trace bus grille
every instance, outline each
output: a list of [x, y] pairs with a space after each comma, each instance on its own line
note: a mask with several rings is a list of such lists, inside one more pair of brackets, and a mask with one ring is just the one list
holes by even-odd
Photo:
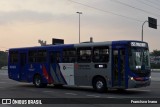
[[150, 71], [136, 71], [138, 72], [134, 72], [137, 76], [142, 77], [149, 77], [151, 73]]

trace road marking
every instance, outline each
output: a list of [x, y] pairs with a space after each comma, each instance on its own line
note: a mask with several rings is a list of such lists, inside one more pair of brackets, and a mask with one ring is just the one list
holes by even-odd
[[66, 93], [64, 94], [71, 95], [76, 95], [78, 94], [72, 93]]
[[96, 97], [96, 98], [101, 96], [93, 95], [85, 95], [91, 97]]
[[54, 91], [42, 91], [45, 93], [52, 93]]
[[16, 84], [23, 85], [29, 84], [31, 83], [19, 82]]
[[108, 98], [116, 98], [118, 97], [114, 97], [110, 96], [112, 97], [105, 97]]
[[9, 85], [18, 84], [16, 83], [6, 82], [6, 84], [11, 84]]
[[150, 92], [152, 90], [142, 90], [134, 89], [129, 90], [132, 91], [143, 91]]
[[143, 91], [150, 92], [152, 90], [137, 90], [139, 91]]

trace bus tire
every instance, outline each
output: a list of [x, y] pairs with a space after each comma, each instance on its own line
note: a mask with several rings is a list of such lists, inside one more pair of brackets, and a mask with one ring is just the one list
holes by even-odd
[[43, 83], [42, 84], [42, 79], [40, 75], [38, 74], [34, 76], [33, 83], [35, 86], [35, 87], [39, 88], [46, 87], [48, 85]]
[[107, 89], [107, 85], [105, 79], [101, 77], [98, 77], [94, 79], [93, 82], [93, 88], [98, 92], [102, 93], [106, 91]]

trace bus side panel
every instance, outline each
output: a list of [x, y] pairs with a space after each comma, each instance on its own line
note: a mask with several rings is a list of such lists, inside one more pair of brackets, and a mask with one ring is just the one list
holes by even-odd
[[109, 61], [107, 65], [107, 80], [108, 78], [107, 83], [107, 87], [110, 88], [112, 87], [112, 46], [109, 46], [109, 51], [110, 49], [109, 54]]
[[19, 66], [18, 64], [9, 64], [8, 69], [8, 77], [11, 79], [18, 81], [20, 81], [20, 78], [19, 71], [20, 73]]
[[93, 65], [90, 63], [76, 63], [75, 66], [75, 71], [74, 69], [75, 73], [74, 71], [75, 77], [75, 84], [77, 85], [81, 85], [86, 86], [90, 85], [89, 75], [92, 70], [91, 68], [93, 68], [91, 66]]
[[52, 79], [49, 72], [48, 64], [42, 63], [44, 64], [38, 64], [34, 63], [36, 64], [28, 64], [28, 73], [27, 74], [28, 82], [33, 82], [34, 76], [38, 74], [39, 75], [41, 76], [42, 80], [42, 82], [48, 84], [52, 83]]
[[[18, 64], [18, 59], [16, 61], [14, 64], [12, 59], [12, 63], [11, 63], [11, 51], [9, 50], [9, 54], [8, 54], [8, 76], [10, 79], [16, 80], [16, 81], [19, 81], [19, 64]], [[18, 56], [18, 53], [17, 53]], [[17, 58], [18, 58], [18, 57]]]
[[61, 66], [63, 66], [59, 63], [53, 63], [55, 64], [51, 64], [50, 67], [50, 73], [53, 80], [53, 84], [64, 84], [62, 85], [67, 84], [67, 82], [65, 78], [66, 78], [64, 74], [63, 76], [62, 70], [63, 70]]
[[92, 85], [92, 81], [94, 77], [98, 76], [103, 77], [106, 81], [107, 87], [111, 87], [111, 61], [110, 61], [106, 63], [92, 63], [92, 67], [90, 72], [89, 73], [89, 79], [90, 85]]
[[[110, 79], [111, 75], [110, 77], [111, 73], [110, 74], [111, 70], [111, 64], [109, 63], [77, 63], [79, 64], [75, 64], [75, 84], [78, 85], [91, 86], [92, 84], [92, 79], [97, 76], [100, 76], [104, 78], [105, 79], [108, 85], [106, 86], [111, 86], [111, 81], [107, 81], [108, 80], [112, 80]], [[101, 66], [102, 66], [104, 67], [101, 68]], [[98, 67], [99, 65], [100, 67]]]
[[104, 62], [102, 63], [103, 62], [99, 63], [92, 63], [94, 62], [88, 63], [75, 63], [75, 68], [74, 72], [75, 80], [75, 85], [79, 85], [92, 86], [92, 81], [94, 77], [99, 76], [103, 77], [106, 81], [107, 85], [107, 87], [111, 87], [112, 85], [112, 69], [111, 64], [112, 60], [110, 59], [112, 59], [111, 52], [112, 54], [111, 47], [110, 45], [109, 48], [109, 61], [105, 63]]
[[75, 85], [74, 74], [74, 63], [62, 63], [58, 64], [60, 65], [60, 70], [65, 80], [67, 85]]
[[[102, 77], [106, 80], [107, 88], [111, 88], [112, 86], [112, 46], [109, 46], [109, 58], [108, 62], [102, 63], [94, 63], [94, 64], [93, 68], [94, 67], [93, 69], [95, 70], [95, 74], [93, 76], [93, 73], [91, 79], [94, 79], [92, 78], [98, 75]], [[100, 67], [99, 68], [95, 67], [96, 66], [99, 65]], [[102, 66], [103, 64], [103, 68]]]

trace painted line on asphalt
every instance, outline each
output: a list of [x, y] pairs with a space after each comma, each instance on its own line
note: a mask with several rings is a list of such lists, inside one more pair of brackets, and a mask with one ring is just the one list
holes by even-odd
[[150, 92], [152, 90], [143, 90], [133, 89], [129, 90], [132, 91], [140, 91], [144, 92], [142, 91], [146, 92]]
[[93, 95], [87, 95], [85, 96], [92, 97], [96, 97], [97, 98], [101, 96]]
[[151, 92], [151, 90], [137, 90], [140, 91]]
[[79, 94], [71, 93], [66, 93], [64, 94], [71, 95], [77, 95]]
[[110, 96], [111, 97], [105, 97], [108, 98], [116, 98], [118, 97], [114, 97]]
[[42, 91], [45, 93], [52, 93], [54, 91]]
[[22, 85], [28, 85], [32, 83], [19, 82], [15, 84]]
[[14, 83], [10, 82], [6, 82], [6, 84], [14, 85], [12, 84], [16, 85], [17, 83], [12, 82]]

